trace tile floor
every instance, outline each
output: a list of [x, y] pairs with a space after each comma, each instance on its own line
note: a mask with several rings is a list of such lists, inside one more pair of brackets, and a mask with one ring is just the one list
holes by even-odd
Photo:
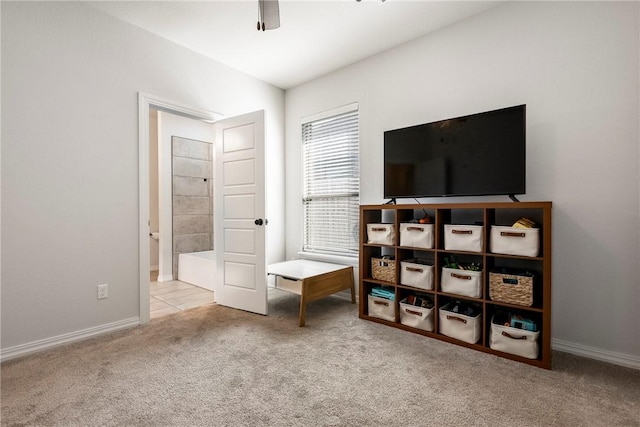
[[187, 309], [214, 303], [213, 292], [181, 281], [157, 282], [157, 272], [151, 272], [150, 295], [150, 316], [152, 320], [160, 317]]

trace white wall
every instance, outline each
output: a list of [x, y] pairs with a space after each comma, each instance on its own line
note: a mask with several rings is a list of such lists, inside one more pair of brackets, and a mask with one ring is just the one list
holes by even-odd
[[[361, 175], [361, 203], [383, 203], [383, 131], [391, 129], [523, 103], [527, 103], [527, 193], [521, 200], [553, 200], [553, 281], [552, 338], [556, 348], [595, 355], [640, 367], [640, 337], [638, 311], [640, 305], [639, 172], [639, 2], [512, 2], [286, 92], [287, 204], [287, 257], [294, 256], [301, 247], [301, 221], [300, 118], [352, 102], [360, 103]], [[509, 201], [506, 197], [446, 199], [449, 201]]]
[[[274, 212], [270, 222], [270, 234], [283, 229], [283, 171], [284, 95], [282, 91], [77, 2], [2, 2], [2, 48], [2, 267], [1, 346], [3, 351], [32, 346], [111, 325], [135, 321], [139, 317], [138, 91], [228, 116], [264, 109], [271, 164], [275, 172], [268, 177]], [[269, 247], [269, 256], [284, 257], [284, 237], [276, 234]], [[109, 283], [109, 299], [97, 301], [96, 284]]]

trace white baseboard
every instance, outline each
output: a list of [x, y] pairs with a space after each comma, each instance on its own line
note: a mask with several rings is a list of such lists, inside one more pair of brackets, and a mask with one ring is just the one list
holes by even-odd
[[159, 276], [157, 279], [158, 282], [164, 282], [173, 281], [174, 279], [173, 275], [162, 275], [164, 276]]
[[15, 346], [5, 349], [0, 349], [0, 361], [5, 361], [29, 354], [49, 349], [58, 346], [116, 331], [137, 326], [140, 324], [139, 316], [119, 321], [57, 336]]
[[640, 370], [640, 357], [621, 353], [613, 352], [569, 342], [557, 339], [552, 339], [552, 349], [568, 353], [614, 364], [635, 369]]

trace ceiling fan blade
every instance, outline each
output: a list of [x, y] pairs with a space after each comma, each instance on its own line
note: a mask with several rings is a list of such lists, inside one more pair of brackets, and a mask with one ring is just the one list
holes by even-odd
[[279, 5], [278, 0], [259, 0], [259, 8], [261, 16], [262, 23], [262, 27], [263, 31], [266, 30], [276, 29], [280, 27]]

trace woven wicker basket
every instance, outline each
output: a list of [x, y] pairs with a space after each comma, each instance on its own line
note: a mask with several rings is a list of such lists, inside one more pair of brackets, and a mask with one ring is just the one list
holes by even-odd
[[396, 284], [396, 261], [392, 259], [384, 258], [379, 258], [371, 257], [371, 264], [372, 278], [379, 280], [390, 282]]
[[490, 273], [489, 293], [491, 300], [501, 302], [525, 306], [533, 306], [533, 277], [529, 276], [513, 275], [498, 273]]

